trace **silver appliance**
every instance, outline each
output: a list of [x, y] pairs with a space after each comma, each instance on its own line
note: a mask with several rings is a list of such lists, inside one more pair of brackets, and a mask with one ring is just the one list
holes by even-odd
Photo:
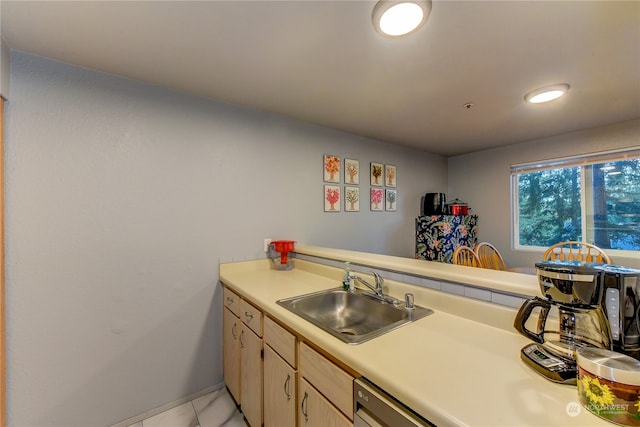
[[370, 382], [363, 378], [359, 378], [354, 381], [354, 398], [355, 404], [354, 423], [354, 427], [425, 427], [433, 425], [416, 414]]
[[[600, 268], [601, 264], [592, 264], [579, 261], [555, 261], [536, 262], [539, 286], [544, 298], [537, 297], [526, 300], [518, 312], [514, 321], [514, 326], [517, 331], [535, 342], [521, 349], [521, 357], [524, 362], [536, 371], [552, 381], [569, 384], [575, 384], [577, 375], [576, 350], [585, 347], [611, 349], [612, 341], [609, 324], [601, 305], [603, 290], [602, 286], [604, 273]], [[536, 328], [532, 329], [527, 325], [530, 318], [535, 319], [534, 309], [539, 309]]]
[[640, 360], [640, 270], [617, 265], [605, 264], [598, 267], [604, 272], [603, 279], [603, 286], [602, 305], [611, 329], [611, 333], [614, 351], [626, 354]]

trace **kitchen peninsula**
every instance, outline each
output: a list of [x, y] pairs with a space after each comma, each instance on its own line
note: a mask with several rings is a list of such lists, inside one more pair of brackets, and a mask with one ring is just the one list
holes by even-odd
[[[552, 383], [535, 373], [520, 360], [520, 349], [529, 341], [514, 330], [512, 325], [517, 308], [491, 302], [493, 294], [515, 298], [539, 295], [535, 276], [357, 252], [303, 246], [296, 248], [295, 269], [288, 271], [271, 270], [268, 260], [220, 264], [220, 280], [224, 286], [296, 336], [299, 341], [306, 343], [357, 376], [364, 377], [400, 401], [427, 420], [439, 426], [596, 426], [608, 424], [579, 406], [576, 387]], [[278, 305], [276, 300], [340, 286], [343, 271], [341, 265], [348, 260], [363, 276], [372, 268], [385, 276], [385, 293], [400, 299], [408, 292], [415, 294], [415, 304], [433, 309], [436, 313], [358, 345], [346, 344]], [[439, 286], [443, 289], [459, 285], [468, 296], [452, 294], [427, 287]], [[469, 297], [474, 295], [489, 295], [490, 301]]]

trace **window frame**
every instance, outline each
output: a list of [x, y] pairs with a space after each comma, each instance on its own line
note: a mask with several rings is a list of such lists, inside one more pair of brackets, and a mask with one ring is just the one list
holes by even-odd
[[[587, 175], [591, 175], [591, 171], [586, 169], [585, 166], [602, 163], [640, 158], [640, 146], [632, 146], [626, 148], [586, 154], [514, 164], [510, 165], [511, 227], [511, 245], [513, 250], [525, 252], [544, 252], [548, 247], [520, 245], [520, 231], [518, 185], [518, 174], [579, 166], [583, 169], [580, 178], [580, 183], [583, 194], [583, 200], [581, 204], [581, 218], [587, 218], [587, 204], [591, 203], [593, 188], [587, 185]], [[640, 251], [615, 249], [606, 249], [607, 253], [617, 257], [636, 257], [640, 255]], [[583, 242], [588, 242], [589, 236], [593, 241], [593, 230], [589, 231], [589, 221], [581, 221], [581, 233]]]

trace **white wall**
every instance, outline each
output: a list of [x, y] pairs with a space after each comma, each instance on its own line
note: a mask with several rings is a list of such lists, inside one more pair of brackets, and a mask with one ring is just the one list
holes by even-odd
[[[449, 158], [448, 189], [451, 196], [456, 196], [470, 205], [474, 213], [479, 214], [479, 239], [494, 243], [503, 256], [508, 266], [532, 266], [541, 259], [542, 252], [520, 251], [512, 250], [511, 239], [510, 165], [515, 164], [640, 145], [640, 119], [608, 126], [571, 133], [504, 147]], [[614, 263], [636, 267], [640, 267], [640, 257], [626, 258], [613, 255]]]
[[[414, 218], [418, 215], [420, 194], [446, 188], [447, 167], [445, 158], [382, 143], [260, 112], [251, 111], [51, 61], [13, 51], [11, 59], [12, 96], [6, 107], [6, 185], [8, 425], [25, 427], [48, 425], [71, 426], [108, 425], [222, 382], [221, 361], [221, 307], [217, 261], [261, 258], [262, 241], [265, 237], [294, 239], [301, 243], [414, 257]], [[360, 213], [323, 213], [322, 155], [326, 153], [357, 159], [365, 169], [371, 161], [394, 164], [398, 167], [398, 212], [370, 212], [368, 208], [368, 178], [364, 175], [360, 185], [363, 198]]]

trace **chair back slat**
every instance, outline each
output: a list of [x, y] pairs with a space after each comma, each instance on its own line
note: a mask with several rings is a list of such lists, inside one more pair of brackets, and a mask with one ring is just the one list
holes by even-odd
[[479, 259], [472, 249], [466, 246], [458, 246], [454, 251], [452, 260], [453, 264], [469, 266], [477, 267], [481, 267], [481, 263]]
[[507, 268], [503, 258], [495, 246], [487, 242], [480, 242], [476, 247], [474, 251], [478, 257], [481, 265], [484, 268], [499, 270], [507, 270]]
[[611, 264], [612, 263], [611, 258], [607, 255], [605, 251], [595, 245], [583, 242], [571, 241], [566, 241], [557, 243], [549, 247], [545, 252], [543, 256], [543, 261], [554, 260], [573, 260], [589, 262], [595, 262]]

